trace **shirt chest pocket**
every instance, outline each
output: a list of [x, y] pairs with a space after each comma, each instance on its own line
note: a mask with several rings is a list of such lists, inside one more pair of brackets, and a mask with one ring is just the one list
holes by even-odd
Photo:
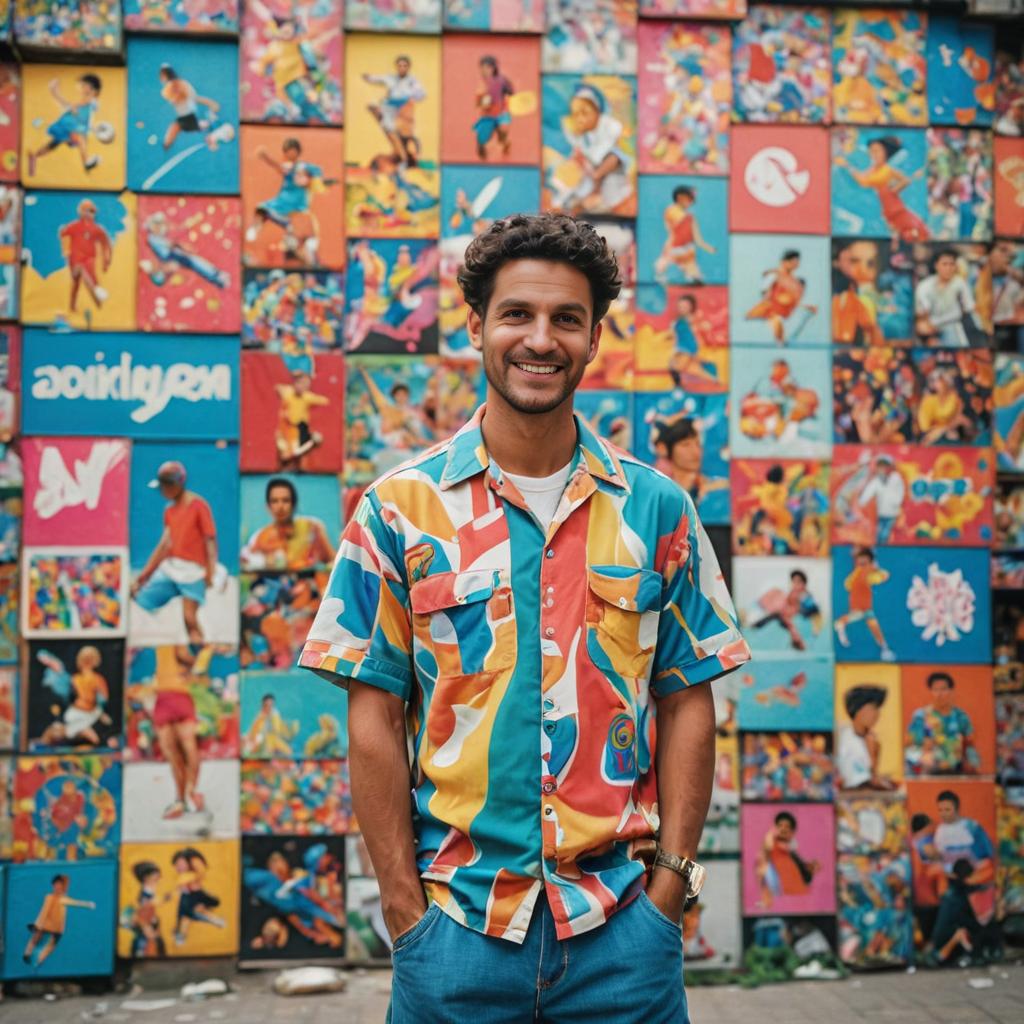
[[411, 586], [410, 601], [417, 659], [425, 670], [432, 673], [435, 667], [428, 663], [431, 656], [436, 662], [437, 676], [467, 675], [506, 669], [514, 665], [516, 657], [515, 625], [510, 577], [507, 569], [476, 569], [460, 572], [440, 572], [425, 576]]
[[593, 661], [600, 668], [623, 677], [639, 678], [647, 676], [656, 644], [659, 612], [662, 606], [663, 577], [653, 570], [617, 565], [592, 565], [587, 568], [588, 585], [586, 610], [588, 650]]

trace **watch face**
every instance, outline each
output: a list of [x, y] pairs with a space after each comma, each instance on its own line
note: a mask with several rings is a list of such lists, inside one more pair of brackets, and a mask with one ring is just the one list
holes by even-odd
[[702, 865], [691, 862], [688, 887], [688, 895], [696, 897], [701, 891], [706, 878], [706, 870]]

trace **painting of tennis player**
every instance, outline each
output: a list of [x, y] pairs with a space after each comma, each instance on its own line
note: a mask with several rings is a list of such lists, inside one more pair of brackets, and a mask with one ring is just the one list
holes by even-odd
[[238, 48], [235, 42], [207, 40], [178, 41], [170, 52], [164, 40], [156, 37], [132, 37], [127, 44], [128, 84], [128, 187], [139, 192], [181, 193], [190, 191], [201, 180], [207, 193], [237, 195], [239, 190], [238, 113]]
[[774, 346], [820, 346], [826, 344], [830, 336], [829, 314], [830, 306], [829, 241], [827, 237], [771, 234], [734, 234], [730, 238], [730, 322], [733, 342]]
[[21, 164], [27, 187], [118, 190], [125, 186], [125, 162], [126, 74], [123, 68], [112, 67], [26, 64], [22, 68], [23, 123], [21, 141]]
[[243, 262], [248, 266], [300, 269], [308, 267], [343, 268], [345, 262], [343, 212], [341, 206], [342, 152], [342, 130], [247, 125], [242, 129], [241, 140], [243, 172], [242, 193], [244, 224]]
[[448, 34], [442, 41], [442, 88], [445, 101], [445, 115], [442, 125], [441, 153], [444, 163], [537, 165], [540, 161], [540, 39], [523, 35], [503, 37], [496, 48], [494, 36], [474, 34]]

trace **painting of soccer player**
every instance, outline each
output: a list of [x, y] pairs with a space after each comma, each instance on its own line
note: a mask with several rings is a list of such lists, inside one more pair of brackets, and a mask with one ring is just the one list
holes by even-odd
[[927, 36], [928, 101], [930, 120], [936, 124], [974, 125], [986, 127], [992, 124], [996, 103], [996, 89], [993, 80], [994, 42], [994, 26], [990, 24], [973, 24], [950, 15], [935, 15], [929, 18]]
[[635, 78], [599, 75], [545, 75], [543, 81], [543, 184], [542, 205], [545, 210], [559, 210], [573, 214], [611, 214], [617, 216], [634, 216], [637, 210], [636, 175]]
[[910, 246], [881, 239], [837, 239], [832, 241], [832, 337], [834, 342], [866, 346], [872, 345], [910, 343], [914, 334], [913, 315], [913, 264]]
[[130, 637], [135, 647], [165, 644], [237, 643], [237, 623], [238, 449], [232, 445], [192, 445], [138, 442], [133, 448], [130, 543], [133, 573]]
[[247, 476], [241, 479], [241, 566], [244, 571], [290, 570], [294, 571], [333, 566], [336, 542], [340, 534], [340, 488], [337, 476]]
[[226, 35], [237, 34], [239, 27], [239, 0], [123, 0], [125, 29], [132, 32], [139, 32]]
[[992, 672], [987, 666], [940, 667], [914, 665], [903, 667], [903, 710], [905, 770], [908, 777], [939, 775], [991, 775], [995, 770], [995, 753]]
[[370, 240], [352, 241], [346, 284], [348, 304], [345, 335], [347, 352], [420, 355], [436, 352], [438, 345], [438, 277], [439, 247], [426, 241]]
[[723, 174], [728, 171], [728, 131], [732, 95], [730, 30], [723, 26], [664, 21], [642, 21], [639, 27], [639, 149], [641, 170], [645, 173]]
[[200, 759], [195, 751], [194, 730], [187, 756], [168, 758], [161, 762], [133, 762], [125, 765], [122, 807], [122, 839], [126, 842], [157, 842], [163, 840], [207, 837], [221, 839], [236, 838], [239, 833], [238, 787], [239, 783], [239, 760]]
[[830, 559], [802, 558], [783, 556], [746, 556], [736, 559], [735, 572], [736, 602], [741, 622], [749, 632], [746, 637], [755, 651], [830, 655], [832, 646], [828, 632], [831, 616], [832, 568]]
[[312, 687], [300, 685], [293, 671], [265, 672], [243, 672], [241, 702], [242, 757], [263, 759], [302, 757], [314, 760], [348, 757], [347, 709], [346, 693], [322, 680], [315, 680]]
[[244, 351], [242, 357], [241, 387], [242, 425], [241, 465], [243, 472], [277, 473], [281, 472], [338, 473], [342, 467], [345, 371], [343, 356], [334, 352], [316, 355], [311, 370], [300, 368], [291, 371], [279, 356], [264, 352]]
[[976, 781], [908, 782], [908, 807], [911, 817], [911, 849], [913, 868], [913, 899], [918, 933], [924, 944], [919, 953], [933, 966], [956, 962], [963, 956], [998, 955], [1002, 942], [995, 916], [995, 836], [996, 816], [993, 783]]
[[806, 913], [829, 913], [835, 911], [835, 822], [832, 804], [745, 804], [741, 810], [741, 822], [744, 912], [751, 915]]
[[27, 656], [28, 682], [26, 706], [28, 749], [38, 752], [73, 750], [80, 752], [93, 749], [119, 747], [123, 712], [124, 644], [121, 640], [84, 641], [76, 640], [49, 640], [30, 642]]
[[163, 39], [133, 37], [127, 45], [128, 81], [128, 185], [138, 192], [182, 193], [194, 189], [196, 181], [203, 181], [204, 191], [216, 194], [237, 195], [239, 187], [238, 126], [238, 47], [234, 42], [205, 40], [178, 41], [171, 56]]
[[638, 256], [638, 279], [641, 284], [679, 285], [726, 284], [728, 277], [728, 236], [726, 220], [720, 214], [727, 201], [728, 184], [725, 179], [689, 178], [667, 178], [643, 175], [639, 181]]
[[929, 248], [922, 247], [916, 254], [916, 281], [914, 295], [915, 329], [919, 344], [952, 348], [990, 345], [990, 333], [977, 309], [991, 310], [991, 281], [982, 277], [981, 272], [985, 255], [985, 246], [936, 246]]
[[22, 68], [23, 124], [21, 143], [21, 158], [25, 185], [31, 187], [118, 190], [125, 186], [126, 73], [122, 68], [45, 65], [26, 65]]
[[108, 975], [114, 970], [114, 940], [111, 916], [116, 886], [116, 862], [104, 863], [75, 862], [9, 865], [6, 869], [7, 892], [5, 901], [3, 971], [5, 978], [57, 978], [73, 976], [87, 977]]
[[535, 37], [521, 35], [502, 39], [498, 48], [490, 35], [445, 35], [442, 45], [442, 88], [445, 99], [445, 117], [442, 125], [441, 156], [445, 163], [540, 164], [540, 41]]
[[243, 260], [247, 266], [299, 268], [312, 267], [343, 268], [345, 261], [342, 209], [339, 201], [342, 172], [342, 135], [341, 130], [244, 126], [241, 136], [243, 172], [242, 195], [245, 226]]
[[723, 394], [687, 395], [678, 390], [666, 393], [650, 392], [636, 394], [634, 401], [634, 449], [638, 456], [662, 471], [694, 499], [703, 522], [711, 524], [729, 522], [728, 424], [726, 415], [727, 397]]
[[821, 345], [828, 336], [829, 285], [828, 268], [829, 242], [825, 237], [732, 234], [730, 264], [733, 268], [729, 299], [732, 340], [752, 344], [775, 345]]
[[117, 926], [117, 954], [130, 959], [235, 955], [239, 949], [239, 839], [224, 841], [187, 840], [128, 843], [121, 847]]
[[24, 263], [21, 273], [21, 315], [23, 322], [78, 329], [134, 330], [136, 282], [137, 278], [136, 197], [130, 193], [90, 193], [54, 191], [41, 191], [27, 194], [24, 201], [23, 230]]
[[278, 0], [256, 0], [244, 5], [241, 41], [241, 117], [246, 121], [294, 124], [342, 125], [341, 69], [342, 63], [342, 0], [285, 2]]
[[345, 202], [347, 234], [352, 237], [435, 238], [439, 237], [441, 40], [410, 36], [348, 36], [345, 59], [346, 145]]
[[242, 840], [242, 890], [240, 954], [242, 961], [297, 959], [307, 962], [321, 958], [336, 958], [343, 953], [346, 928], [344, 871], [345, 837], [314, 838], [301, 837], [248, 837]]

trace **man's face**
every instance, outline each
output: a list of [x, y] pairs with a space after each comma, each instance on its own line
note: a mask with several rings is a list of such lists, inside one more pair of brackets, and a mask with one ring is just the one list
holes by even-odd
[[404, 78], [410, 72], [410, 62], [404, 59], [400, 59], [395, 63], [396, 72], [399, 77]]
[[871, 566], [872, 560], [870, 556], [865, 554], [861, 554], [856, 557], [855, 561], [857, 566], [862, 569], [866, 569]]
[[67, 890], [67, 881], [63, 878], [59, 878], [54, 883], [53, 888], [55, 893], [60, 894], [64, 894]]
[[162, 478], [159, 482], [159, 490], [162, 497], [166, 500], [171, 501], [177, 499], [184, 489], [183, 485], [175, 481]]
[[783, 265], [789, 273], [793, 273], [800, 267], [800, 256], [792, 257], [783, 261]]
[[569, 114], [573, 130], [577, 134], [583, 134], [594, 129], [599, 121], [600, 114], [598, 109], [590, 100], [580, 97], [574, 97], [570, 102]]
[[947, 254], [938, 258], [935, 265], [936, 272], [940, 280], [947, 282], [953, 278], [956, 272], [956, 262], [953, 256]]
[[837, 259], [837, 265], [839, 270], [856, 283], [861, 284], [872, 283], [877, 279], [878, 267], [878, 256], [876, 243], [871, 242], [856, 242], [842, 250]]
[[589, 283], [584, 274], [567, 263], [531, 259], [508, 262], [497, 272], [491, 297], [483, 320], [471, 309], [466, 322], [472, 346], [483, 354], [483, 366], [492, 396], [496, 394], [517, 413], [544, 414], [570, 400], [589, 362], [596, 356], [601, 329], [599, 324], [591, 328], [592, 304]]
[[311, 383], [310, 377], [306, 374], [298, 374], [294, 379], [294, 385], [295, 391], [299, 394], [303, 394], [308, 391]]
[[931, 697], [934, 705], [941, 710], [947, 710], [953, 705], [953, 689], [945, 679], [938, 679], [933, 682], [930, 688]]
[[672, 446], [670, 453], [670, 459], [674, 467], [681, 470], [691, 472], [699, 472], [702, 461], [702, 445], [700, 437], [696, 433], [692, 436], [675, 442]]
[[792, 840], [794, 831], [792, 826], [788, 819], [781, 819], [776, 825], [776, 835], [778, 839], [785, 841]]
[[278, 486], [271, 489], [267, 504], [270, 512], [275, 523], [282, 525], [290, 522], [293, 516], [294, 506], [290, 490], [282, 486]]
[[1003, 275], [1008, 271], [1012, 258], [1012, 254], [1009, 246], [1006, 243], [1000, 242], [995, 244], [990, 254], [990, 265], [993, 273], [997, 275]]
[[955, 802], [948, 800], [941, 800], [937, 802], [937, 809], [940, 820], [945, 824], [950, 824], [958, 821], [958, 812]]
[[877, 723], [881, 713], [879, 706], [875, 704], [868, 704], [859, 709], [855, 717], [855, 723], [870, 731]]
[[881, 460], [876, 463], [876, 472], [883, 480], [887, 478], [892, 469], [891, 463]]
[[408, 406], [410, 392], [404, 388], [397, 388], [393, 391], [392, 396], [395, 406], [399, 408], [405, 408]]

